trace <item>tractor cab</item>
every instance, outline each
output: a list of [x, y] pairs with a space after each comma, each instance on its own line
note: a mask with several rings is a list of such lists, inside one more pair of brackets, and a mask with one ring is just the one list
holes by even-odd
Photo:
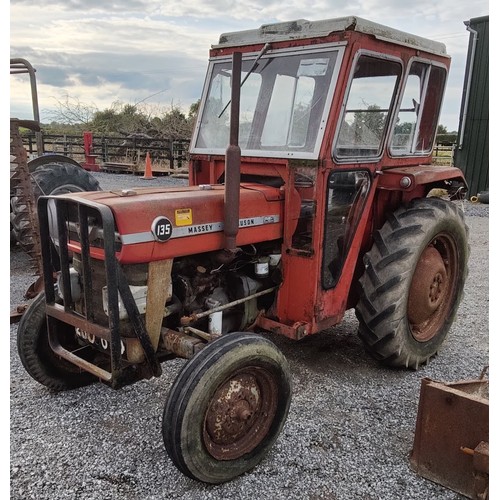
[[[301, 20], [262, 26], [258, 29], [224, 34], [212, 48], [196, 126], [191, 145], [190, 185], [225, 183], [228, 173], [225, 157], [230, 131], [234, 53], [241, 53], [241, 76], [237, 94], [239, 114], [238, 134], [241, 159], [239, 168], [241, 179], [281, 187], [290, 201], [298, 192], [301, 202], [299, 221], [285, 215], [282, 254], [285, 281], [278, 294], [274, 310], [275, 317], [281, 318], [279, 330], [292, 338], [299, 338], [339, 322], [346, 308], [355, 306], [359, 298], [355, 285], [363, 269], [362, 256], [373, 244], [372, 232], [382, 226], [390, 212], [437, 187], [447, 188], [453, 194], [465, 188], [462, 173], [456, 168], [432, 166], [432, 152], [450, 61], [443, 44], [406, 33], [356, 17], [319, 21]], [[268, 316], [258, 319], [263, 328], [278, 327]]]

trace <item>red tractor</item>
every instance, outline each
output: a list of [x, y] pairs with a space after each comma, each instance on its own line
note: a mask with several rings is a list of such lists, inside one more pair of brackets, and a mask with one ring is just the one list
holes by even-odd
[[468, 189], [460, 169], [432, 165], [432, 151], [450, 61], [444, 45], [354, 17], [311, 22], [303, 20], [262, 26], [258, 29], [224, 34], [212, 49], [197, 122], [191, 143], [189, 186], [65, 194], [39, 198], [39, 211], [45, 290], [24, 314], [18, 330], [19, 356], [31, 377], [53, 390], [66, 390], [99, 380], [115, 388], [161, 374], [161, 363], [176, 356], [189, 359], [177, 376], [165, 405], [162, 427], [165, 448], [177, 468], [190, 477], [212, 484], [227, 481], [255, 466], [273, 445], [286, 421], [292, 392], [287, 360], [263, 332], [274, 332], [298, 340], [340, 323], [346, 310], [354, 307], [359, 321], [359, 334], [368, 352], [385, 365], [416, 369], [438, 353], [455, 317], [467, 275], [468, 231], [455, 200]]

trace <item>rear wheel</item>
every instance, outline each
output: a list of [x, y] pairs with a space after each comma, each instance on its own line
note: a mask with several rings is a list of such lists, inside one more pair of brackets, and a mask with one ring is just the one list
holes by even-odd
[[[33, 190], [33, 194], [35, 206], [39, 197], [43, 195], [55, 195], [73, 192], [96, 191], [101, 190], [98, 181], [88, 172], [82, 168], [70, 163], [52, 163], [40, 166], [31, 174]], [[16, 240], [25, 251], [30, 252], [33, 247], [33, 238], [32, 237], [33, 229], [29, 220], [26, 215], [26, 201], [20, 197], [15, 195], [11, 197], [11, 243]]]
[[258, 335], [245, 333], [232, 333], [224, 336], [211, 343], [187, 363], [178, 375], [171, 390], [164, 409], [162, 429], [165, 446], [168, 454], [178, 469], [189, 477], [208, 483], [220, 483], [231, 480], [257, 465], [273, 445], [282, 429], [289, 411], [291, 396], [291, 384], [288, 363], [283, 355], [272, 342]]
[[356, 314], [360, 323], [359, 334], [368, 352], [378, 360], [390, 366], [416, 368], [436, 354], [447, 336], [460, 302], [467, 273], [467, 263], [469, 254], [468, 233], [462, 212], [453, 203], [437, 198], [426, 198], [412, 201], [408, 208], [401, 208], [391, 215], [381, 229], [375, 233], [373, 248], [364, 256], [365, 272], [360, 281], [360, 299], [356, 308]]
[[[56, 355], [49, 345], [45, 307], [45, 294], [41, 293], [37, 296], [24, 313], [18, 326], [17, 335], [17, 346], [20, 359], [25, 369], [32, 378], [41, 384], [55, 391], [62, 391], [87, 385], [97, 380], [95, 377]], [[59, 333], [59, 340], [62, 346], [71, 351], [80, 347], [77, 342], [74, 328], [63, 324]]]
[[98, 181], [88, 172], [82, 168], [69, 163], [57, 164], [54, 163], [38, 167], [32, 174], [34, 194], [36, 199], [42, 195], [54, 195], [74, 192], [93, 191], [100, 190]]

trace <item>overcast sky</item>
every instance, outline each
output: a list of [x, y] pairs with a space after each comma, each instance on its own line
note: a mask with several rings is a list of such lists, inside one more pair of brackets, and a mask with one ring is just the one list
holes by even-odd
[[[353, 0], [348, 2], [337, 0], [211, 0], [35, 0], [10, 0], [10, 57], [26, 58], [36, 69], [42, 123], [50, 120], [50, 112], [68, 97], [73, 101], [104, 110], [116, 102], [135, 104], [143, 100], [154, 105], [169, 106], [173, 104], [185, 110], [200, 97], [210, 46], [217, 43], [220, 33], [255, 28], [267, 23], [300, 19], [315, 20], [354, 15], [445, 43], [452, 60], [445, 102], [440, 121], [450, 131], [458, 129], [460, 107], [469, 35], [463, 21], [489, 14], [488, 0], [419, 0], [409, 3], [398, 0]], [[32, 118], [31, 101], [27, 79], [21, 80], [11, 77], [10, 117]]]

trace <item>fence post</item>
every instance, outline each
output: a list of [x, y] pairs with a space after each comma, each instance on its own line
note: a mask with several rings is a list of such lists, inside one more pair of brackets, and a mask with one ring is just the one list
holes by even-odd
[[102, 160], [103, 162], [107, 162], [107, 156], [106, 145], [104, 136], [102, 136], [101, 139], [101, 150]]

